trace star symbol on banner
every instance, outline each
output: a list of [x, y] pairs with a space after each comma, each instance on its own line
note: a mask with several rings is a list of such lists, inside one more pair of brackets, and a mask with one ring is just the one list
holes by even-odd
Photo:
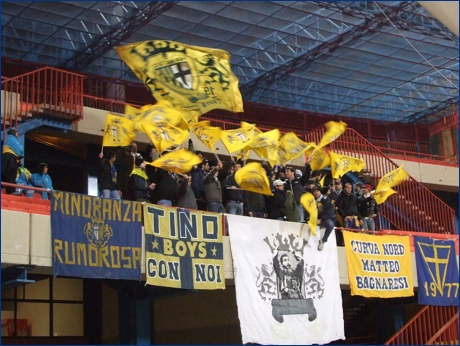
[[158, 249], [158, 241], [157, 243], [156, 238], [152, 243], [153, 249]]
[[213, 246], [215, 247], [211, 249], [213, 257], [214, 256], [216, 256], [217, 250], [215, 246]]

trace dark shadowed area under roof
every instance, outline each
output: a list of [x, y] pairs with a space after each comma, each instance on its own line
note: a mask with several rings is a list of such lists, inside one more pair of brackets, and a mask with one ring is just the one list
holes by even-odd
[[114, 51], [113, 46], [146, 40], [159, 39], [178, 41], [187, 44], [223, 49], [230, 53], [232, 69], [239, 79], [239, 86], [245, 101], [327, 114], [405, 123], [431, 123], [458, 109], [458, 63], [459, 53], [458, 38], [416, 2], [399, 1], [371, 2], [319, 2], [315, 1], [243, 2], [214, 1], [154, 2], [128, 1], [96, 2], [2, 2], [2, 56], [106, 76], [122, 80], [139, 81]]

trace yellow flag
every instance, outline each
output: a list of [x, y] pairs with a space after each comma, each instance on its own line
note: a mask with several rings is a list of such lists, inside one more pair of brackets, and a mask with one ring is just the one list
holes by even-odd
[[320, 181], [321, 188], [322, 187], [324, 187], [326, 174], [324, 175], [323, 176]]
[[202, 158], [201, 158], [190, 151], [185, 149], [181, 149], [172, 151], [163, 155], [157, 159], [150, 163], [146, 161], [146, 163], [159, 168], [177, 173], [187, 173], [191, 170], [194, 165], [197, 165], [202, 162]]
[[344, 175], [344, 174], [348, 172], [353, 171], [359, 172], [364, 168], [365, 164], [363, 160], [348, 156], [335, 153], [330, 150], [329, 154], [331, 162], [331, 170], [333, 179], [337, 179]]
[[152, 142], [152, 143], [160, 153], [176, 145], [177, 146], [182, 145], [189, 135], [189, 131], [178, 128], [165, 121], [158, 121], [153, 123], [143, 124], [141, 126], [144, 132], [145, 132]]
[[281, 165], [300, 156], [312, 143], [307, 143], [298, 138], [295, 133], [291, 132], [287, 132], [281, 137], [279, 141], [280, 143], [279, 148], [282, 148], [278, 152], [279, 165]]
[[409, 174], [405, 171], [404, 170], [402, 164], [401, 166], [394, 170], [384, 175], [379, 181], [375, 190], [375, 191], [379, 191], [384, 189], [393, 187], [398, 185], [408, 178], [409, 178]]
[[242, 190], [250, 191], [266, 195], [272, 195], [269, 182], [265, 170], [259, 162], [251, 162], [246, 165], [235, 173], [235, 180]]
[[254, 137], [254, 126], [242, 128], [237, 129], [233, 130], [222, 130], [220, 138], [223, 144], [226, 148], [229, 153], [231, 154], [238, 151], [243, 149], [249, 144], [250, 144]]
[[110, 147], [115, 146], [126, 146], [130, 144], [134, 139], [136, 135], [134, 131], [134, 124], [131, 120], [118, 116], [111, 114], [107, 114], [106, 119], [104, 130], [103, 140], [102, 145]]
[[396, 191], [391, 188], [387, 188], [374, 192], [374, 194], [373, 195], [376, 202], [379, 206], [381, 204], [390, 196], [397, 193]]
[[310, 228], [310, 230], [313, 236], [316, 236], [317, 218], [318, 215], [317, 204], [313, 195], [309, 192], [307, 192], [302, 195], [300, 200], [301, 204], [309, 214], [309, 219], [308, 223]]
[[146, 105], [138, 109], [128, 105], [125, 108], [125, 116], [133, 121], [135, 125], [135, 130], [139, 131], [143, 131], [142, 124], [146, 124], [163, 121], [168, 123], [183, 130], [188, 130], [188, 124], [185, 120], [182, 113], [176, 109], [169, 107], [166, 102], [160, 102], [154, 105]]
[[220, 138], [222, 129], [219, 127], [214, 127], [210, 126], [210, 121], [201, 121], [189, 126], [190, 131], [194, 133], [200, 141], [204, 143], [213, 153], [215, 144]]
[[244, 161], [248, 160], [250, 156], [250, 152], [245, 150], [240, 150], [236, 156], [236, 159], [239, 160], [240, 160], [240, 159]]
[[325, 168], [331, 166], [331, 160], [329, 155], [325, 152], [323, 148], [317, 147], [316, 146], [316, 150], [313, 151], [310, 160], [311, 169], [314, 170], [320, 170]]
[[347, 128], [347, 124], [342, 121], [337, 122], [331, 121], [330, 121], [325, 124], [326, 130], [318, 145], [319, 147], [323, 147], [328, 144], [332, 142], [345, 132], [346, 128]]
[[170, 102], [172, 107], [184, 112], [193, 111], [200, 115], [215, 109], [222, 109], [234, 112], [243, 112], [243, 104], [241, 94], [238, 87], [238, 80], [231, 70], [230, 63], [230, 55], [224, 50], [188, 45], [177, 42], [162, 40], [149, 40], [115, 47], [115, 50], [121, 58], [133, 71], [136, 75], [147, 87], [156, 99]]
[[247, 147], [246, 149], [263, 148], [261, 147], [272, 146], [277, 146], [280, 136], [280, 132], [277, 128], [273, 130], [269, 131], [255, 135], [255, 136], [252, 141]]

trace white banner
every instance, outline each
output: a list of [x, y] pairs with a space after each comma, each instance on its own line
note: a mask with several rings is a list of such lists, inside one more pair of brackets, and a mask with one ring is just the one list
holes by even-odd
[[227, 214], [233, 260], [237, 303], [243, 343], [274, 344], [323, 344], [340, 339], [345, 339], [336, 242], [334, 231], [330, 236], [322, 252], [317, 250], [319, 240], [326, 230], [317, 228], [317, 236], [311, 236], [308, 224], [246, 217]]

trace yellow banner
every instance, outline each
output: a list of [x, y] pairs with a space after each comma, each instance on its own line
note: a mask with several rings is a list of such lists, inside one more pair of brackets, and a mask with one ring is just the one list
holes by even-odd
[[235, 173], [235, 180], [242, 190], [250, 191], [266, 195], [273, 195], [271, 191], [270, 186], [267, 175], [265, 170], [260, 163], [256, 162], [251, 162], [246, 165]]
[[412, 266], [409, 236], [390, 236], [392, 235], [379, 236], [343, 231], [348, 269], [351, 294], [367, 297], [388, 298], [413, 296]]
[[309, 213], [310, 217], [308, 222], [310, 229], [311, 232], [313, 236], [316, 236], [317, 219], [318, 213], [317, 204], [314, 197], [312, 193], [308, 192], [302, 195], [300, 200], [301, 204], [308, 213]]
[[158, 151], [161, 153], [166, 150], [174, 146], [178, 146], [182, 145], [189, 135], [189, 131], [176, 127], [165, 121], [157, 121], [157, 122], [145, 124], [146, 123], [141, 124], [142, 128]]
[[385, 189], [394, 187], [400, 184], [409, 177], [409, 174], [404, 170], [402, 164], [401, 166], [394, 170], [384, 175], [379, 181], [375, 190], [377, 191], [377, 192]]
[[134, 131], [134, 122], [128, 119], [118, 116], [111, 114], [107, 114], [105, 126], [104, 130], [103, 141], [102, 146], [114, 147], [123, 146], [128, 146], [134, 139], [136, 135]]
[[224, 50], [195, 46], [191, 46], [177, 42], [161, 40], [150, 40], [115, 47], [115, 50], [121, 58], [147, 87], [156, 99], [169, 102], [172, 107], [184, 112], [194, 112], [199, 115], [206, 113], [214, 109], [222, 109], [234, 112], [243, 112], [243, 104], [241, 94], [238, 87], [238, 80], [231, 70], [230, 63], [230, 55]]
[[318, 145], [319, 147], [323, 147], [337, 139], [338, 137], [344, 133], [347, 127], [347, 124], [342, 121], [337, 122], [331, 121], [330, 121], [325, 124], [326, 130]]
[[333, 179], [338, 179], [342, 177], [346, 173], [351, 171], [360, 172], [364, 168], [365, 164], [363, 160], [361, 159], [335, 153], [331, 151], [329, 155], [331, 163], [331, 170]]
[[231, 154], [243, 149], [252, 142], [255, 134], [255, 126], [244, 126], [242, 123], [243, 127], [233, 130], [222, 130], [220, 138], [223, 144], [226, 148], [230, 155]]
[[161, 168], [165, 170], [177, 173], [187, 173], [191, 170], [194, 165], [197, 165], [202, 162], [202, 158], [188, 150], [184, 149], [180, 149], [165, 154], [160, 157], [152, 162], [145, 162], [150, 165]]
[[145, 203], [144, 208], [145, 242], [146, 260], [146, 283], [152, 285], [188, 289], [225, 289], [224, 265], [223, 256], [222, 216], [221, 214], [168, 207]]
[[214, 148], [215, 144], [220, 138], [222, 129], [219, 127], [214, 127], [210, 126], [210, 121], [201, 121], [189, 126], [190, 131], [194, 133], [200, 141], [204, 144], [214, 153]]

